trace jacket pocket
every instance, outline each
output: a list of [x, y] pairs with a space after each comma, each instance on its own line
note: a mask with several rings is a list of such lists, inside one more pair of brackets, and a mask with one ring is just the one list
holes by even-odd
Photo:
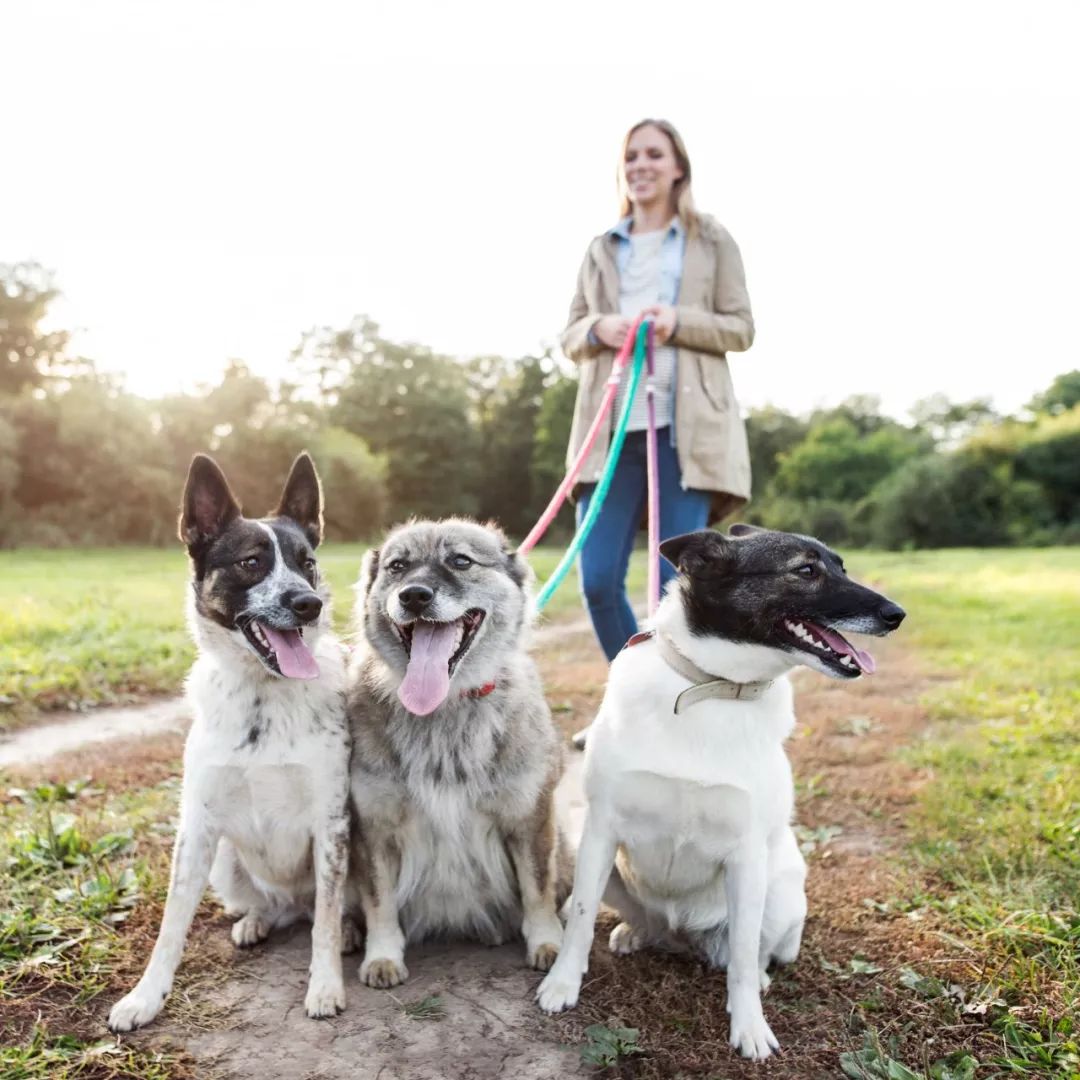
[[721, 357], [705, 356], [696, 353], [695, 360], [702, 391], [709, 404], [718, 412], [727, 412], [729, 404], [728, 400], [726, 371], [720, 365], [726, 365], [726, 359]]

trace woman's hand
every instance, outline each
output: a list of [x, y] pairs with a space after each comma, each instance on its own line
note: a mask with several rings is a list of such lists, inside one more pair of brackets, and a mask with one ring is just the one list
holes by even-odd
[[593, 326], [592, 331], [596, 338], [603, 344], [616, 350], [621, 348], [632, 325], [632, 319], [621, 315], [609, 314], [599, 319]]
[[646, 316], [652, 316], [654, 321], [654, 330], [655, 340], [657, 344], [663, 345], [671, 338], [675, 331], [677, 323], [677, 310], [673, 306], [657, 304], [644, 308], [642, 314]]

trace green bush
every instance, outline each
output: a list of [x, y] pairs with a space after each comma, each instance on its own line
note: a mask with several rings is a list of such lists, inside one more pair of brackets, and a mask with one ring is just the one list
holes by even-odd
[[1044, 490], [1059, 525], [1080, 525], [1080, 405], [1076, 405], [1071, 410], [1040, 419], [1016, 452], [1015, 471], [1017, 476], [1037, 484]]
[[1009, 462], [996, 463], [989, 455], [963, 449], [951, 454], [937, 454], [908, 461], [876, 488], [867, 501], [870, 541], [877, 546], [894, 549], [969, 546], [999, 546], [1027, 539], [1027, 535], [1050, 524], [1053, 516], [1041, 487], [1028, 481], [1014, 480]]

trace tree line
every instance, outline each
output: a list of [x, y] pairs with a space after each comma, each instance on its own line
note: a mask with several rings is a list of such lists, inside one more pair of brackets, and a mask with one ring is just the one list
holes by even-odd
[[[269, 510], [292, 456], [306, 446], [316, 459], [325, 485], [328, 536], [337, 539], [367, 539], [408, 516], [464, 515], [498, 521], [513, 538], [524, 536], [562, 476], [576, 383], [572, 367], [549, 353], [513, 358], [482, 356], [460, 361], [414, 343], [390, 341], [364, 316], [341, 328], [315, 328], [302, 335], [291, 353], [288, 377], [275, 385], [231, 359], [216, 383], [191, 393], [145, 400], [73, 352], [66, 332], [43, 329], [57, 292], [53, 276], [35, 264], [0, 264], [0, 547], [172, 543], [180, 488], [192, 453], [207, 450], [221, 462], [250, 514]], [[739, 517], [762, 525], [814, 534], [831, 543], [894, 548], [1080, 542], [1080, 373], [1066, 372], [1016, 416], [999, 416], [984, 399], [956, 404], [936, 395], [917, 404], [907, 424], [885, 415], [873, 396], [856, 396], [833, 408], [799, 416], [771, 406], [751, 410], [747, 418], [755, 498]], [[574, 524], [565, 510], [555, 527], [565, 535]]]

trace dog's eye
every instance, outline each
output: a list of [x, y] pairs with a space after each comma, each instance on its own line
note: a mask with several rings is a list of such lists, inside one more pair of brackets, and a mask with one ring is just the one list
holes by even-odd
[[306, 558], [303, 565], [306, 572], [310, 574], [315, 572], [317, 565], [315, 558]]
[[394, 559], [387, 564], [387, 569], [390, 574], [399, 574], [406, 569], [406, 562], [402, 559]]
[[252, 555], [240, 560], [237, 564], [239, 567], [245, 570], [252, 571], [258, 569], [260, 563], [260, 559], [258, 555]]
[[814, 579], [818, 573], [818, 567], [814, 564], [806, 564], [799, 567], [796, 571], [802, 578], [809, 580]]
[[462, 554], [456, 554], [451, 556], [450, 563], [456, 569], [464, 570], [472, 566], [475, 562], [469, 556]]

